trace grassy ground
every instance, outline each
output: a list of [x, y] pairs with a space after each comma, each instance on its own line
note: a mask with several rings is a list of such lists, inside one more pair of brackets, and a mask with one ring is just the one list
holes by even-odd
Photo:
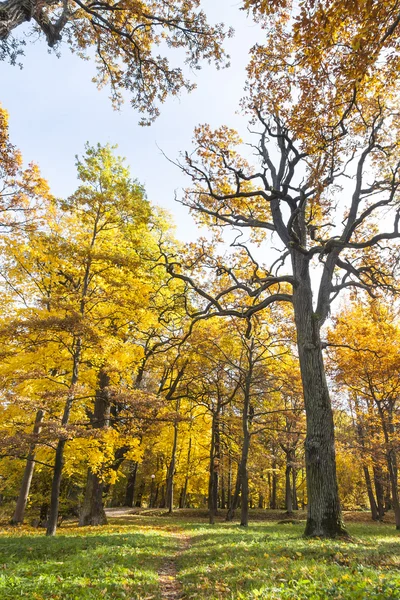
[[44, 533], [27, 527], [22, 529], [3, 528], [0, 537], [0, 598], [6, 600], [21, 598], [66, 600], [83, 599], [121, 599], [160, 600], [161, 594], [157, 573], [166, 559], [173, 559], [180, 546], [182, 551], [176, 557], [177, 574], [186, 599], [269, 599], [313, 600], [336, 599], [400, 599], [400, 534], [390, 525], [351, 522], [348, 527], [353, 538], [349, 541], [306, 540], [302, 536], [304, 523], [296, 525], [279, 524], [267, 513], [268, 521], [259, 520], [246, 529], [222, 521], [210, 527], [199, 513], [170, 517], [145, 512], [138, 515], [113, 517], [108, 527], [79, 529], [72, 524], [63, 525], [55, 539], [44, 538]]

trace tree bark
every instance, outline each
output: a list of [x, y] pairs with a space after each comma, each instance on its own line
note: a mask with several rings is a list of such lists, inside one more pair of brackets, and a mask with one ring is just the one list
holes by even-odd
[[220, 412], [221, 408], [219, 403], [214, 411], [212, 416], [211, 439], [210, 455], [209, 474], [208, 502], [209, 516], [209, 520], [210, 524], [214, 524], [218, 506], [218, 473], [220, 453], [219, 423]]
[[395, 448], [392, 442], [392, 437], [395, 432], [392, 417], [392, 407], [386, 420], [381, 401], [377, 401], [378, 410], [380, 415], [382, 427], [384, 435], [386, 448], [386, 457], [391, 494], [391, 504], [394, 512], [396, 529], [400, 531], [400, 502], [398, 484], [398, 474], [397, 457]]
[[107, 518], [104, 509], [103, 501], [104, 483], [100, 480], [98, 476], [89, 469], [88, 472], [84, 500], [79, 518], [79, 526], [95, 526], [107, 524]]
[[[85, 526], [92, 525], [94, 526], [107, 524], [107, 520], [103, 505], [104, 483], [89, 467], [87, 476], [87, 480], [84, 499], [79, 518], [79, 526]], [[107, 389], [110, 383], [110, 379], [107, 373], [101, 368], [98, 377], [98, 385], [95, 398], [94, 412], [92, 419], [92, 427], [96, 429], [102, 429], [109, 427], [110, 415], [110, 403]]]
[[128, 507], [134, 507], [134, 500], [135, 486], [138, 466], [138, 462], [136, 460], [135, 462], [131, 461], [129, 467], [128, 479], [126, 488], [125, 499], [124, 505]]
[[[297, 511], [299, 507], [298, 505], [297, 490], [297, 469], [292, 465], [292, 479], [293, 509], [295, 511]], [[294, 461], [295, 460], [295, 456], [294, 455], [293, 460]]]
[[291, 479], [292, 472], [292, 468], [290, 462], [290, 456], [288, 452], [286, 456], [287, 462], [285, 472], [285, 507], [288, 515], [293, 515], [293, 507], [292, 486], [292, 477]]
[[373, 468], [374, 484], [378, 510], [379, 520], [383, 520], [384, 516], [384, 490], [382, 480], [382, 471], [380, 467], [374, 466]]
[[307, 431], [305, 443], [305, 458], [307, 479], [308, 511], [305, 535], [312, 537], [333, 537], [346, 534], [342, 520], [337, 483], [333, 417], [329, 392], [326, 379], [321, 346], [319, 315], [313, 312], [311, 281], [309, 273], [309, 258], [298, 253], [292, 253], [292, 259], [295, 281], [293, 289], [293, 303], [297, 336], [297, 341], [307, 421]]
[[240, 526], [248, 527], [249, 503], [248, 469], [247, 468], [251, 437], [250, 432], [249, 413], [250, 409], [251, 389], [253, 370], [253, 340], [251, 340], [249, 349], [248, 360], [248, 366], [245, 379], [242, 421], [243, 442], [241, 460], [239, 469], [241, 481], [241, 521]]
[[[30, 445], [20, 490], [14, 513], [10, 523], [14, 525], [23, 523], [26, 506], [29, 495], [30, 488], [34, 470], [35, 463], [34, 458], [35, 458], [36, 442]], [[44, 410], [37, 410], [33, 431], [33, 434], [37, 436], [40, 432], [44, 414]]]
[[[174, 482], [174, 478], [176, 467], [176, 458], [178, 438], [178, 422], [176, 418], [174, 424], [173, 445], [171, 454], [171, 458], [168, 470], [167, 479], [167, 485], [166, 498], [168, 513], [172, 513], [173, 509], [173, 500]], [[178, 413], [179, 409], [179, 401], [177, 401], [176, 410]]]
[[232, 521], [234, 517], [236, 509], [238, 508], [241, 488], [240, 464], [239, 464], [236, 478], [235, 489], [233, 496], [232, 495], [230, 506], [227, 512], [226, 521]]
[[181, 494], [179, 506], [181, 508], [185, 508], [187, 499], [187, 493], [189, 481], [190, 468], [191, 452], [192, 446], [191, 427], [190, 430], [189, 435], [188, 450], [187, 457], [186, 472], [184, 484]]
[[277, 463], [276, 458], [274, 458], [272, 464], [272, 470], [273, 468], [272, 477], [272, 486], [270, 492], [270, 508], [272, 509], [276, 509], [277, 507], [277, 485], [278, 477], [276, 471], [277, 467]]
[[[46, 536], [54, 536], [56, 532], [59, 509], [59, 499], [62, 473], [64, 461], [64, 450], [67, 439], [63, 437], [59, 439], [56, 449], [51, 494], [50, 509]], [[61, 422], [61, 427], [67, 427], [71, 410], [74, 401], [75, 387], [78, 381], [82, 342], [78, 337], [73, 357], [73, 364], [71, 382], [64, 409], [63, 416]]]
[[376, 521], [379, 520], [379, 516], [377, 504], [373, 492], [371, 479], [368, 467], [364, 464], [363, 469], [366, 485], [368, 497], [370, 505], [371, 514], [372, 520]]

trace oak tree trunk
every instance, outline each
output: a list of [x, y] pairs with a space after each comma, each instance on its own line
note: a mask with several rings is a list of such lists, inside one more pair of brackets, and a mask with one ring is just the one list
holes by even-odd
[[337, 484], [333, 417], [329, 392], [326, 379], [321, 346], [319, 316], [313, 312], [311, 280], [309, 274], [308, 257], [296, 255], [293, 258], [293, 268], [295, 280], [293, 292], [293, 303], [297, 336], [297, 342], [306, 413], [307, 429], [305, 444], [305, 455], [308, 501], [308, 512], [305, 536], [332, 537], [346, 534], [343, 524]]

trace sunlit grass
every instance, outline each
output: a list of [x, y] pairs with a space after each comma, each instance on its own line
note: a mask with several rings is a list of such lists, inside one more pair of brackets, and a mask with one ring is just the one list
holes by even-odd
[[166, 533], [147, 527], [113, 525], [102, 528], [70, 528], [63, 530], [54, 538], [46, 538], [42, 532], [24, 530], [15, 532], [6, 531], [0, 538], [0, 599], [5, 600], [18, 598], [66, 600], [79, 599], [129, 599], [160, 598], [157, 572], [161, 565], [164, 556], [174, 552], [177, 541]]
[[257, 599], [323, 600], [329, 598], [362, 600], [400, 598], [400, 536], [391, 526], [367, 525], [353, 525], [349, 527], [352, 541], [337, 540], [331, 541], [314, 539], [310, 540], [301, 537], [304, 525], [279, 525], [275, 523], [261, 523], [244, 530], [235, 525], [221, 524], [212, 529], [204, 526], [193, 531], [191, 547], [181, 558], [179, 564], [181, 580], [188, 598], [195, 599]]
[[56, 538], [45, 538], [44, 532], [28, 528], [3, 528], [0, 537], [0, 598], [6, 600], [21, 598], [67, 600], [84, 599], [121, 599], [157, 600], [161, 598], [157, 573], [164, 560], [173, 557], [179, 545], [179, 532], [190, 538], [190, 546], [183, 545], [177, 560], [178, 575], [186, 599], [268, 600], [381, 599], [400, 598], [400, 535], [392, 525], [370, 524], [349, 524], [351, 540], [308, 540], [302, 537], [304, 525], [281, 525], [271, 521], [252, 523], [248, 529], [222, 522], [210, 527], [204, 520], [153, 515], [111, 519], [111, 525], [100, 528], [80, 528], [68, 525], [62, 527]]

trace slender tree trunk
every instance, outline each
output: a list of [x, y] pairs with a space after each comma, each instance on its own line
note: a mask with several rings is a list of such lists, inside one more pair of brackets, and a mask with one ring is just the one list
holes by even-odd
[[228, 510], [230, 509], [232, 500], [232, 462], [231, 455], [229, 452], [228, 457], [228, 470], [227, 491], [227, 506]]
[[287, 462], [285, 472], [285, 507], [288, 515], [292, 515], [293, 513], [292, 484], [291, 476], [292, 474], [291, 457], [289, 452], [286, 452], [286, 458]]
[[[23, 523], [26, 506], [28, 498], [35, 465], [34, 459], [35, 457], [36, 443], [30, 444], [30, 446], [19, 494], [17, 501], [15, 511], [10, 523], [14, 525]], [[37, 410], [33, 431], [35, 436], [39, 435], [44, 415], [44, 410]]]
[[311, 282], [309, 274], [309, 258], [297, 253], [292, 255], [293, 269], [295, 280], [293, 291], [293, 302], [297, 335], [297, 341], [307, 421], [307, 431], [305, 443], [305, 457], [307, 478], [308, 508], [307, 522], [305, 532], [305, 536], [333, 537], [346, 534], [343, 524], [337, 484], [333, 417], [329, 392], [326, 379], [321, 346], [319, 317], [313, 311]]
[[[297, 490], [297, 469], [292, 465], [292, 476], [293, 504], [293, 510], [297, 511], [299, 507], [298, 505]], [[295, 457], [293, 457], [293, 462], [295, 459]]]
[[227, 512], [226, 521], [232, 521], [234, 518], [235, 512], [239, 505], [239, 501], [241, 488], [241, 483], [240, 464], [239, 464], [236, 478], [235, 489], [234, 493], [231, 500], [230, 506]]
[[272, 486], [271, 493], [270, 508], [275, 510], [276, 508], [277, 510], [277, 488], [278, 476], [276, 471], [277, 469], [277, 461], [275, 457], [272, 463], [273, 472], [272, 475]]
[[370, 507], [372, 520], [376, 521], [379, 520], [378, 507], [373, 492], [371, 479], [368, 467], [364, 464], [363, 469], [366, 486]]
[[181, 495], [180, 502], [180, 508], [185, 508], [186, 506], [187, 493], [189, 481], [190, 467], [191, 454], [192, 444], [191, 429], [190, 431], [190, 435], [188, 445], [187, 461], [186, 468], [186, 472], [184, 484]]
[[[46, 533], [47, 536], [54, 536], [56, 532], [59, 509], [59, 499], [62, 473], [64, 461], [64, 450], [67, 439], [64, 437], [59, 440], [56, 448], [54, 468], [51, 495], [50, 507], [48, 525]], [[68, 425], [71, 409], [74, 401], [75, 391], [75, 387], [78, 381], [82, 345], [82, 341], [79, 337], [76, 342], [75, 350], [73, 356], [73, 364], [71, 382], [69, 392], [67, 398], [61, 423], [62, 428]]]
[[248, 467], [247, 468], [251, 437], [250, 438], [249, 418], [251, 391], [251, 387], [253, 367], [253, 340], [251, 340], [250, 345], [248, 359], [248, 369], [246, 375], [244, 391], [244, 398], [242, 420], [243, 442], [240, 467], [239, 467], [241, 482], [241, 521], [240, 526], [248, 527], [249, 503]]
[[218, 478], [220, 454], [220, 446], [219, 423], [221, 406], [218, 404], [213, 413], [212, 419], [211, 436], [210, 461], [209, 470], [209, 490], [208, 497], [209, 519], [210, 524], [214, 524], [216, 515], [218, 510], [218, 485], [219, 483]]
[[[85, 526], [92, 525], [94, 526], [107, 524], [107, 520], [103, 505], [104, 483], [89, 467], [87, 476], [87, 480], [84, 499], [79, 518], [79, 526]], [[110, 379], [107, 373], [102, 369], [100, 369], [98, 379], [98, 387], [96, 392], [94, 409], [92, 421], [92, 427], [95, 429], [103, 429], [109, 427], [110, 413], [110, 403], [107, 389], [110, 383]]]
[[[178, 422], [175, 418], [174, 427], [173, 444], [171, 456], [171, 460], [169, 465], [167, 477], [167, 488], [166, 499], [168, 511], [171, 514], [173, 510], [173, 500], [174, 478], [176, 467], [176, 460], [178, 437]], [[176, 410], [178, 413], [179, 409], [179, 401], [177, 401]]]
[[374, 466], [373, 468], [374, 482], [377, 504], [379, 520], [383, 520], [385, 511], [384, 510], [384, 489], [382, 479], [382, 468]]

